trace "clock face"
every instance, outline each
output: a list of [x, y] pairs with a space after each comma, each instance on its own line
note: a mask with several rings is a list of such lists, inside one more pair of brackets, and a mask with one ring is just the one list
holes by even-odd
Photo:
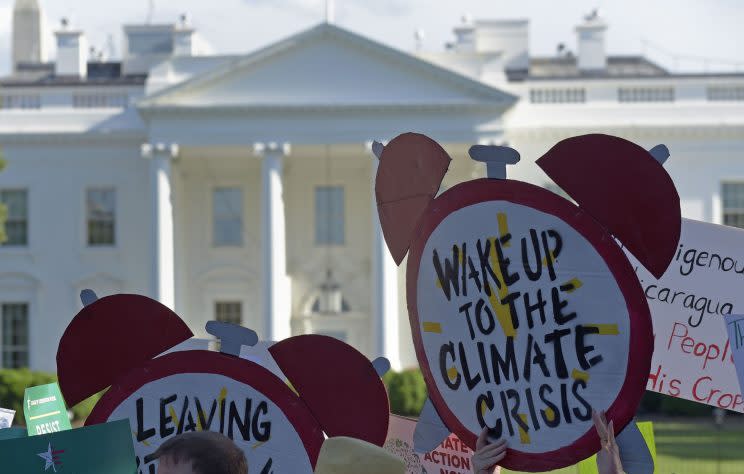
[[108, 391], [97, 405], [88, 420], [88, 424], [124, 419], [130, 420], [135, 451], [140, 472], [156, 472], [157, 461], [145, 463], [144, 458], [155, 451], [163, 442], [185, 431], [207, 430], [220, 432], [230, 438], [244, 451], [253, 472], [275, 472], [312, 473], [323, 438], [322, 431], [304, 404], [281, 380], [262, 367], [249, 361], [209, 351], [188, 351], [174, 353], [152, 360], [148, 366], [131, 374]]
[[648, 308], [633, 270], [615, 241], [592, 218], [563, 198], [535, 186], [511, 180], [477, 180], [458, 185], [434, 200], [422, 220], [408, 260], [407, 295], [414, 343], [431, 398], [444, 423], [472, 447], [483, 426], [491, 427], [491, 437], [508, 439], [510, 451], [503, 464], [510, 469], [546, 470], [574, 464], [599, 449], [590, 410], [606, 410], [619, 429], [632, 419], [645, 386], [652, 347], [652, 335]]

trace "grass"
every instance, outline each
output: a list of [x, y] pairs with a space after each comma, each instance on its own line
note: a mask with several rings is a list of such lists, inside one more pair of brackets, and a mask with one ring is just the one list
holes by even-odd
[[[738, 418], [734, 419], [728, 418], [719, 431], [709, 419], [684, 419], [680, 421], [669, 419], [654, 421], [654, 428], [657, 453], [656, 474], [744, 474], [744, 422]], [[578, 468], [574, 466], [551, 472], [555, 474], [578, 474]], [[502, 473], [512, 473], [505, 469]]]

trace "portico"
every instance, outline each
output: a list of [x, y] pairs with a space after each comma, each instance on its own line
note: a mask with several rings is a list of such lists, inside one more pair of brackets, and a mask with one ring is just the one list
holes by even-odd
[[[484, 172], [467, 159], [467, 147], [476, 142], [502, 140], [501, 115], [513, 102], [512, 96], [326, 23], [224, 67], [154, 94], [139, 104], [139, 111], [148, 125], [150, 138], [142, 153], [151, 158], [150, 175], [153, 208], [151, 230], [153, 264], [152, 293], [175, 308], [197, 333], [221, 304], [241, 303], [241, 323], [257, 330], [264, 339], [276, 340], [307, 331], [341, 337], [371, 357], [385, 354], [396, 368], [413, 364], [402, 274], [389, 255], [380, 231], [373, 190], [376, 159], [369, 148], [372, 140], [386, 140], [411, 129], [429, 134], [445, 145], [455, 159], [446, 180], [449, 185]], [[231, 245], [216, 245], [214, 236], [218, 206], [212, 201], [227, 192], [240, 213], [240, 237]], [[329, 223], [330, 241], [325, 237], [324, 222]]]

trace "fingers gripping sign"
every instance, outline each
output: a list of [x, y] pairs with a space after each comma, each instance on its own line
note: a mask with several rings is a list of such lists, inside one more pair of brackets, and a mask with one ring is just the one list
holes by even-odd
[[498, 463], [506, 457], [507, 444], [506, 440], [502, 439], [492, 443], [488, 440], [488, 428], [484, 428], [477, 440], [476, 446], [476, 450], [472, 458], [473, 473], [478, 474], [489, 474], [500, 473], [501, 469]]

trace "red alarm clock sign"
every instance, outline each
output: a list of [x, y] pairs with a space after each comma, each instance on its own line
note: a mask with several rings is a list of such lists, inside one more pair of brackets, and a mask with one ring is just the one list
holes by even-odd
[[204, 351], [185, 351], [172, 353], [150, 361], [144, 368], [125, 377], [109, 390], [90, 415], [87, 424], [94, 424], [123, 419], [131, 420], [135, 454], [143, 473], [153, 471], [156, 465], [147, 459], [166, 439], [184, 432], [202, 430], [218, 431], [233, 440], [249, 456], [251, 468], [260, 473], [281, 472], [312, 473], [323, 438], [322, 430], [305, 406], [284, 382], [257, 364], [220, 353]]
[[[353, 347], [330, 337], [318, 335], [295, 336], [270, 345], [268, 351], [287, 382], [259, 364], [239, 357], [241, 345], [254, 346], [258, 340], [256, 333], [247, 328], [214, 321], [207, 322], [207, 332], [220, 339], [220, 353], [204, 350], [179, 351], [157, 356], [191, 337], [192, 333], [174, 312], [154, 300], [139, 295], [115, 295], [98, 299], [90, 292], [83, 295], [88, 304], [73, 319], [60, 341], [57, 362], [61, 390], [71, 406], [109, 386], [86, 421], [87, 425], [122, 419], [130, 420], [139, 474], [155, 474], [158, 462], [151, 456], [163, 442], [184, 432], [206, 430], [219, 432], [231, 439], [244, 451], [253, 473], [285, 472], [312, 474], [324, 436], [349, 436], [382, 446], [388, 429], [389, 409], [387, 394], [379, 375], [390, 367], [386, 360], [370, 361]], [[142, 340], [136, 345], [131, 344], [129, 328], [144, 327]]]
[[[560, 196], [527, 183], [503, 179], [480, 179], [459, 184], [431, 201], [418, 217], [416, 230], [408, 243], [407, 300], [414, 344], [434, 408], [446, 425], [472, 448], [483, 427], [489, 427], [491, 437], [507, 439], [510, 449], [502, 464], [509, 469], [539, 471], [572, 465], [598, 451], [598, 440], [592, 424], [592, 409], [605, 410], [619, 431], [632, 419], [645, 388], [653, 345], [652, 329], [648, 306], [633, 269], [616, 241], [592, 215]], [[470, 151], [476, 159], [493, 152], [505, 162], [517, 162], [516, 151], [503, 147], [476, 147]], [[418, 142], [419, 155], [429, 145], [432, 156], [442, 157], [441, 148], [423, 136], [405, 136], [405, 140]], [[394, 155], [396, 148], [412, 149], [392, 141], [382, 152], [380, 168]], [[500, 174], [489, 162], [489, 175]]]

